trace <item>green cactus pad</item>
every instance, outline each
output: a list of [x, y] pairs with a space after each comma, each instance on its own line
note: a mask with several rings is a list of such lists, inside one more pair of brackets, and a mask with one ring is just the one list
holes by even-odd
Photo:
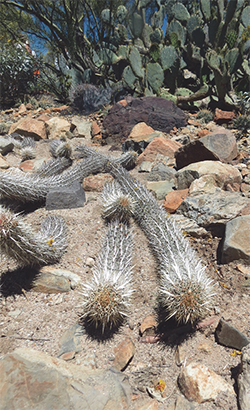
[[149, 51], [149, 53], [152, 58], [154, 62], [157, 62], [158, 58], [159, 60], [160, 54], [160, 48], [159, 44], [155, 43], [153, 43], [150, 48]]
[[190, 17], [190, 15], [188, 11], [185, 6], [181, 3], [177, 2], [177, 3], [173, 5], [172, 9], [172, 13], [173, 13], [175, 19], [180, 21], [181, 22], [187, 22]]
[[206, 21], [208, 21], [210, 19], [211, 13], [211, 1], [205, 0], [200, 0], [200, 4], [202, 13]]
[[242, 58], [240, 52], [238, 48], [234, 48], [230, 50], [229, 50], [226, 55], [225, 58], [225, 62], [227, 61], [229, 65], [230, 69], [230, 75], [238, 70], [242, 62]]
[[154, 29], [157, 28], [161, 28], [163, 24], [165, 15], [165, 10], [164, 6], [161, 5], [158, 11], [156, 11], [153, 15], [151, 19], [151, 24]]
[[164, 70], [171, 69], [174, 65], [178, 58], [178, 54], [174, 46], [164, 46], [161, 51], [160, 54], [161, 62], [163, 69]]
[[121, 57], [116, 55], [113, 51], [107, 48], [103, 48], [98, 51], [98, 55], [100, 60], [104, 62], [103, 63], [107, 65], [111, 65], [117, 63], [121, 58]]
[[146, 77], [149, 84], [155, 92], [158, 92], [160, 88], [163, 84], [164, 80], [164, 73], [162, 67], [157, 63], [149, 63], [147, 66], [147, 70]]
[[137, 48], [135, 47], [131, 47], [131, 50], [129, 56], [129, 61], [131, 65], [131, 67], [135, 75], [140, 78], [143, 78], [142, 63], [141, 57], [139, 52]]
[[232, 30], [228, 32], [226, 36], [226, 42], [230, 50], [231, 49], [234, 47], [234, 46], [237, 40], [238, 36], [236, 31], [234, 30]]
[[120, 45], [118, 50], [117, 54], [124, 59], [128, 59], [129, 50], [127, 46], [123, 45]]
[[178, 39], [180, 40], [182, 46], [184, 46], [186, 39], [186, 30], [179, 21], [175, 20], [172, 20], [168, 27], [168, 32], [169, 36], [174, 32], [178, 35]]
[[241, 21], [244, 26], [244, 27], [248, 27], [250, 24], [250, 6], [246, 6], [248, 7], [245, 7], [242, 13], [241, 20]]
[[134, 88], [134, 85], [137, 78], [134, 74], [131, 67], [129, 66], [127, 66], [123, 71], [122, 77], [126, 84], [132, 89]]
[[130, 21], [130, 25], [131, 31], [134, 37], [136, 38], [141, 36], [144, 25], [143, 19], [142, 15], [137, 12], [134, 12], [132, 16]]
[[116, 14], [118, 22], [121, 24], [123, 23], [127, 15], [127, 10], [125, 6], [121, 5], [119, 6], [118, 6], [117, 10], [117, 14]]
[[161, 43], [163, 36], [163, 31], [161, 29], [157, 28], [150, 34], [150, 39], [152, 43], [159, 43], [157, 44]]
[[151, 35], [153, 31], [152, 27], [148, 24], [145, 24], [145, 25], [142, 32], [142, 39], [144, 43], [144, 44], [148, 49], [151, 45], [150, 35]]
[[110, 12], [110, 9], [103, 9], [101, 13], [101, 17], [102, 21], [106, 24], [111, 24], [111, 26], [114, 22], [114, 17], [112, 12]]
[[201, 21], [199, 17], [195, 15], [192, 15], [189, 19], [187, 23], [187, 30], [190, 37], [192, 38], [192, 32], [197, 29], [197, 28], [201, 26]]

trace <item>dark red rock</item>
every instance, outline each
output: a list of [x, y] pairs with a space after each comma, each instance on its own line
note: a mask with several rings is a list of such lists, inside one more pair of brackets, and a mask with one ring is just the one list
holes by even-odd
[[128, 137], [133, 127], [140, 122], [144, 122], [155, 130], [164, 132], [168, 132], [175, 127], [179, 128], [187, 124], [187, 115], [171, 101], [158, 97], [142, 97], [140, 98], [131, 98], [125, 107], [119, 103], [115, 104], [109, 111], [103, 122], [104, 132], [105, 133], [104, 137], [110, 137], [115, 141], [124, 142]]

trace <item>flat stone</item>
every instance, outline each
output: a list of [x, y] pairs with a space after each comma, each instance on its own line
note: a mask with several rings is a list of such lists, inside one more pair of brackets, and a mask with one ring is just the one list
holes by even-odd
[[187, 400], [183, 395], [178, 395], [175, 404], [175, 409], [173, 410], [195, 410], [195, 409], [194, 405]]
[[6, 155], [7, 153], [12, 151], [14, 147], [14, 144], [7, 139], [3, 137], [0, 137], [0, 154], [2, 155]]
[[167, 194], [175, 188], [175, 180], [173, 179], [166, 181], [157, 181], [155, 182], [151, 181], [147, 182], [146, 186], [149, 191], [152, 191], [157, 199], [160, 200], [164, 199]]
[[41, 352], [26, 348], [20, 348], [15, 350], [11, 353], [1, 357], [0, 362], [0, 372], [1, 410], [19, 410], [25, 408], [31, 410], [61, 410], [65, 409], [77, 410], [81, 409], [96, 410], [124, 410], [129, 408], [131, 401], [131, 392], [127, 377], [122, 373], [113, 369], [95, 369], [75, 364], [53, 357]]
[[81, 345], [81, 337], [83, 333], [83, 329], [81, 325], [77, 324], [75, 324], [65, 331], [62, 336], [60, 340], [60, 348], [59, 352], [57, 356], [58, 358], [62, 358], [64, 360], [70, 360], [74, 357], [76, 352], [77, 353], [82, 350]]
[[166, 195], [165, 200], [163, 206], [166, 210], [167, 212], [172, 213], [176, 211], [182, 202], [187, 196], [189, 192], [188, 188], [183, 190], [175, 190], [170, 192]]
[[218, 124], [228, 123], [228, 122], [232, 121], [235, 117], [235, 115], [233, 111], [227, 111], [221, 110], [218, 108], [216, 108], [215, 111], [214, 119], [212, 120]]
[[46, 139], [47, 137], [47, 133], [45, 125], [45, 123], [36, 119], [28, 117], [20, 120], [16, 123], [12, 124], [9, 131], [10, 134], [14, 132], [15, 132], [23, 136], [34, 138], [35, 140]]
[[92, 135], [91, 134], [92, 122], [88, 121], [85, 120], [78, 116], [76, 116], [72, 118], [71, 121], [70, 131], [73, 133], [74, 137], [81, 138], [91, 139]]
[[37, 158], [29, 160], [23, 161], [19, 166], [20, 169], [25, 172], [31, 173], [35, 172], [46, 162], [50, 159], [50, 158], [49, 154], [47, 157], [39, 158], [37, 160]]
[[184, 169], [177, 172], [176, 174], [177, 186], [178, 190], [188, 189], [193, 181], [199, 178], [199, 172], [195, 170], [189, 169], [185, 169], [184, 167]]
[[114, 349], [115, 355], [115, 357], [113, 367], [117, 370], [121, 370], [121, 371], [125, 369], [132, 359], [135, 353], [135, 345], [131, 338], [127, 337]]
[[91, 124], [91, 137], [94, 138], [97, 136], [101, 135], [101, 130], [99, 126], [96, 121], [93, 121]]
[[148, 316], [144, 318], [141, 324], [139, 329], [141, 336], [152, 335], [153, 335], [156, 333], [157, 325], [157, 321], [155, 316]]
[[7, 162], [2, 156], [0, 153], [0, 169], [5, 169], [9, 168], [9, 164]]
[[174, 169], [168, 166], [161, 162], [156, 162], [153, 166], [149, 174], [146, 178], [149, 181], [162, 181], [171, 179], [175, 178], [176, 172]]
[[80, 276], [68, 270], [59, 268], [55, 268], [52, 266], [44, 266], [39, 269], [39, 273], [42, 277], [43, 274], [47, 274], [65, 278], [70, 284], [70, 288], [74, 290], [81, 281], [82, 280]]
[[136, 141], [141, 141], [144, 137], [153, 133], [154, 133], [154, 129], [146, 124], [145, 122], [140, 122], [133, 127], [128, 137], [128, 139]]
[[46, 197], [46, 210], [59, 209], [69, 209], [83, 207], [86, 200], [85, 193], [80, 183], [75, 181], [71, 186], [64, 186], [52, 189], [48, 193]]
[[145, 172], [149, 173], [151, 170], [153, 166], [153, 163], [150, 161], [143, 161], [140, 165], [138, 171], [139, 172]]
[[155, 131], [150, 134], [143, 135], [132, 138], [127, 139], [123, 144], [122, 142], [122, 148], [124, 152], [131, 150], [132, 150], [140, 154], [144, 151], [149, 144], [149, 143], [153, 141], [153, 139], [157, 137], [161, 137], [164, 138], [163, 133], [159, 131]]
[[174, 141], [167, 139], [163, 137], [155, 137], [151, 143], [146, 147], [142, 154], [140, 154], [138, 158], [137, 163], [139, 165], [144, 161], [149, 161], [153, 162], [158, 154], [160, 154], [168, 157], [173, 159], [175, 155], [176, 149], [177, 151], [180, 146], [180, 144]]
[[223, 319], [220, 319], [220, 320], [217, 327], [215, 331], [215, 336], [217, 343], [218, 343], [227, 347], [233, 348], [238, 350], [242, 350], [243, 347], [247, 346], [250, 342], [250, 340], [241, 332]]
[[139, 407], [136, 407], [135, 410], [157, 410], [159, 409], [159, 405], [157, 401], [158, 400], [152, 400], [151, 398], [151, 400]]
[[197, 224], [195, 220], [186, 217], [180, 214], [170, 214], [169, 217], [179, 226], [182, 231], [189, 235], [193, 237], [198, 237], [207, 238], [211, 237], [211, 233], [206, 230], [205, 228], [201, 227]]
[[222, 232], [218, 232], [219, 237], [224, 230], [225, 223], [234, 218], [242, 212], [250, 204], [250, 199], [242, 197], [240, 193], [220, 191], [215, 193], [201, 194], [197, 194], [193, 196], [187, 196], [178, 208], [177, 213], [180, 213], [189, 218], [195, 220], [198, 225], [209, 229], [218, 227], [221, 228]]
[[131, 131], [136, 124], [143, 122], [157, 131], [168, 132], [175, 127], [179, 128], [184, 126], [186, 124], [187, 118], [184, 112], [180, 109], [171, 101], [158, 97], [142, 97], [140, 98], [130, 98], [125, 107], [119, 103], [115, 104], [109, 111], [107, 115], [104, 119], [103, 125], [105, 132], [105, 137], [109, 137], [116, 141], [124, 142], [128, 137]]
[[49, 139], [55, 139], [65, 135], [66, 132], [70, 130], [70, 122], [62, 118], [57, 117], [53, 117], [44, 123], [46, 127], [46, 131]]
[[235, 394], [233, 387], [220, 376], [205, 366], [194, 362], [192, 362], [183, 368], [178, 378], [178, 384], [181, 391], [187, 399], [191, 401], [195, 401], [198, 403], [203, 403], [209, 401], [214, 401], [221, 392], [223, 392], [227, 394], [233, 398]]
[[249, 410], [250, 396], [250, 344], [242, 349], [241, 362], [241, 367], [237, 382], [238, 382], [238, 387], [239, 391], [238, 395], [238, 399], [240, 407], [240, 410]]
[[189, 192], [191, 196], [193, 194], [196, 193], [213, 193], [218, 192], [218, 190], [222, 189], [223, 185], [221, 180], [214, 174], [210, 174], [208, 175], [204, 175], [199, 178], [194, 180], [191, 184], [189, 188]]
[[221, 263], [228, 263], [234, 260], [243, 261], [248, 264], [250, 264], [250, 215], [243, 216], [239, 216], [226, 223], [225, 235], [222, 248]]
[[46, 272], [43, 272], [37, 276], [32, 283], [32, 290], [37, 292], [50, 294], [67, 292], [71, 291], [70, 282], [66, 277], [54, 275], [50, 273]]

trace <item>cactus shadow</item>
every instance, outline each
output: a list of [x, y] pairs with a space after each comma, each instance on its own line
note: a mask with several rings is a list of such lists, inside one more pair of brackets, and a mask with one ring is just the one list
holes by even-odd
[[159, 337], [159, 340], [162, 345], [168, 346], [173, 348], [182, 343], [194, 335], [196, 331], [195, 327], [190, 324], [178, 324], [174, 318], [168, 318], [166, 311], [160, 303], [156, 310], [158, 324], [157, 329], [157, 333]]
[[103, 332], [103, 328], [101, 324], [96, 326], [96, 324], [92, 322], [91, 321], [89, 317], [85, 317], [87, 318], [80, 318], [79, 320], [79, 324], [84, 328], [85, 334], [90, 340], [94, 340], [101, 343], [110, 340], [114, 337], [115, 334], [119, 333], [121, 325], [124, 323], [120, 321], [117, 325], [113, 325], [111, 328], [107, 327], [106, 327]]
[[0, 290], [3, 297], [13, 296], [21, 294], [25, 294], [25, 291], [29, 291], [32, 287], [32, 284], [35, 278], [39, 275], [39, 271], [34, 268], [30, 268], [24, 267], [26, 268], [18, 268], [12, 271], [8, 271], [3, 273], [0, 278]]
[[7, 199], [1, 199], [0, 204], [1, 205], [7, 208], [11, 211], [15, 213], [27, 214], [31, 213], [40, 208], [45, 206], [45, 201], [31, 202], [24, 203], [20, 203], [20, 201]]

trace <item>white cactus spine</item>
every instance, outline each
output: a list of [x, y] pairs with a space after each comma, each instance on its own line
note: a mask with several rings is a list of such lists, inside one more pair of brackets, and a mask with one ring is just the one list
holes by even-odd
[[67, 242], [67, 229], [64, 220], [60, 217], [54, 216], [50, 216], [44, 219], [41, 226], [40, 232], [36, 232], [31, 225], [23, 221], [22, 217], [1, 206], [0, 207], [0, 250], [9, 257], [15, 260], [22, 265], [33, 265], [52, 264], [58, 261], [66, 250]]

